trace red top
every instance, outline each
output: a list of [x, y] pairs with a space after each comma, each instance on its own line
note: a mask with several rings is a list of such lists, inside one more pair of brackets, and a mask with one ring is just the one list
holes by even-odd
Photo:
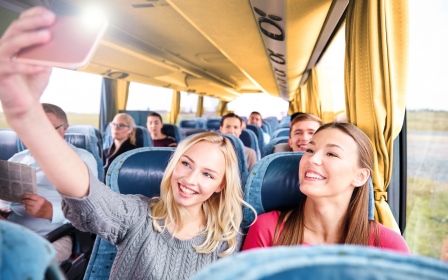
[[[270, 247], [272, 246], [275, 230], [280, 213], [279, 211], [273, 211], [271, 212], [265, 213], [259, 216], [254, 224], [250, 227], [242, 250], [245, 250], [263, 247]], [[386, 227], [379, 223], [377, 223], [379, 232], [379, 248], [387, 249], [408, 255], [410, 255], [410, 252], [406, 242], [402, 236], [396, 232]], [[368, 245], [374, 248], [375, 238], [374, 234], [372, 234]]]

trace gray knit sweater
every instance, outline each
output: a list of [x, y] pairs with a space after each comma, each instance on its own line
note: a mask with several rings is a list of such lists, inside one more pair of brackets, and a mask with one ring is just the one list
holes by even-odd
[[[85, 197], [80, 199], [63, 196], [63, 209], [65, 216], [78, 229], [94, 233], [116, 245], [118, 250], [109, 279], [188, 279], [201, 269], [220, 258], [216, 254], [225, 250], [229, 244], [221, 242], [215, 252], [207, 254], [198, 254], [192, 246], [201, 244], [205, 238], [203, 234], [188, 240], [180, 240], [172, 237], [166, 229], [161, 234], [153, 229], [149, 205], [150, 199], [140, 195], [124, 195], [113, 192], [93, 176], [90, 176], [90, 185], [89, 194]], [[241, 250], [242, 239], [240, 235], [238, 239], [237, 251]]]

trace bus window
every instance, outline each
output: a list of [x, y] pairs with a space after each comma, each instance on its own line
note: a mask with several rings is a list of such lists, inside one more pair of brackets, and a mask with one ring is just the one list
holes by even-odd
[[129, 88], [129, 92], [126, 110], [141, 110], [156, 111], [161, 115], [164, 122], [168, 122], [169, 118], [169, 113], [171, 109], [172, 96], [173, 90], [171, 89], [143, 84], [134, 82], [131, 82]]
[[193, 93], [185, 92], [181, 92], [180, 112], [177, 119], [178, 123], [181, 119], [194, 118], [196, 115], [197, 106], [198, 100], [198, 95]]
[[219, 103], [219, 99], [217, 98], [206, 96], [204, 96], [203, 105], [203, 112], [202, 117], [211, 117], [216, 116], [216, 114], [218, 107]]
[[[100, 99], [101, 97], [102, 77], [99, 75], [57, 68], [53, 68], [48, 85], [43, 94], [40, 101], [43, 103], [51, 103], [60, 106], [67, 114], [68, 120], [70, 125], [81, 124], [88, 124], [98, 128], [99, 124]], [[2, 112], [0, 114], [0, 128], [9, 128]], [[0, 112], [2, 110], [0, 106]]]
[[448, 125], [446, 121], [448, 117], [448, 106], [446, 102], [441, 102], [441, 98], [446, 94], [446, 68], [448, 64], [448, 56], [446, 52], [448, 48], [448, 35], [443, 27], [448, 25], [448, 5], [446, 1], [435, 0], [422, 2], [415, 0], [409, 2], [410, 34], [410, 43], [409, 76], [407, 110], [407, 211], [406, 227], [404, 235], [412, 253], [448, 260], [448, 242], [445, 242], [447, 248], [442, 249], [444, 242], [448, 237]]

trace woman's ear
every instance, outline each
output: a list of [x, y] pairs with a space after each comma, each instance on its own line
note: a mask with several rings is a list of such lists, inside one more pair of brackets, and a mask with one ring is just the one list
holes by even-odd
[[370, 176], [370, 170], [366, 168], [360, 168], [353, 181], [353, 185], [356, 187], [359, 187], [364, 185]]
[[225, 187], [225, 183], [221, 183], [217, 189], [216, 188], [215, 193], [217, 193], [221, 192], [224, 188]]

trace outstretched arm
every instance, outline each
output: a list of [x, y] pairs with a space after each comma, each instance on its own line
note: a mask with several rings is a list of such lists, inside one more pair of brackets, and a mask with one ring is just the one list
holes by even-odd
[[0, 98], [7, 121], [30, 151], [44, 172], [60, 193], [73, 197], [84, 197], [88, 192], [89, 177], [86, 165], [57, 133], [47, 118], [39, 101], [42, 93], [48, 83], [51, 68], [17, 63], [10, 59], [22, 49], [37, 44], [45, 43], [51, 40], [48, 29], [55, 21], [55, 15], [42, 7], [36, 7], [23, 12], [18, 19], [11, 24], [0, 39]]

